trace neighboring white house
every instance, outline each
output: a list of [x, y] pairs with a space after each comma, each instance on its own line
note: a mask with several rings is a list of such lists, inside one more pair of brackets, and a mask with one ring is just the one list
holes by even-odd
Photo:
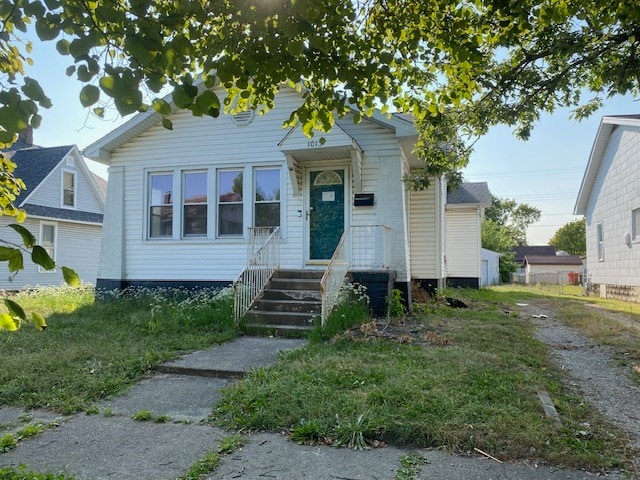
[[479, 288], [482, 284], [481, 226], [485, 208], [489, 207], [493, 201], [486, 182], [464, 183], [447, 195], [446, 212], [446, 260], [447, 286]]
[[[325, 269], [346, 227], [350, 227], [350, 269], [361, 279], [369, 273], [384, 274], [387, 281], [409, 295], [411, 280], [422, 280], [441, 287], [447, 277], [445, 233], [446, 183], [434, 178], [429, 189], [417, 193], [407, 189], [402, 177], [424, 163], [412, 153], [418, 135], [408, 116], [376, 114], [355, 124], [352, 116], [337, 120], [331, 132], [308, 139], [298, 126], [284, 131], [282, 125], [303, 100], [298, 92], [284, 87], [276, 97], [275, 107], [264, 116], [247, 112], [234, 116], [221, 114], [218, 118], [195, 117], [188, 111], [175, 111], [170, 118], [174, 129], [170, 131], [161, 126], [161, 116], [151, 110], [136, 116], [84, 150], [86, 156], [109, 166], [109, 182], [98, 287], [108, 289], [136, 286], [228, 286], [246, 266], [248, 240], [257, 227], [280, 227], [280, 269]], [[478, 256], [472, 275], [479, 278], [479, 243]]]
[[481, 286], [497, 285], [501, 283], [501, 280], [499, 268], [499, 261], [501, 254], [497, 252], [482, 248]]
[[[26, 211], [28, 217], [22, 224], [36, 237], [37, 243], [46, 249], [57, 265], [73, 268], [84, 282], [96, 283], [106, 188], [106, 182], [89, 171], [83, 157], [76, 146], [40, 147], [32, 145], [32, 135], [29, 131], [26, 136], [22, 136], [12, 149], [5, 152], [16, 165], [15, 175], [24, 181], [26, 188], [13, 203]], [[59, 285], [64, 283], [61, 270], [46, 271], [34, 263], [25, 254], [24, 269], [15, 275], [6, 270], [0, 277], [0, 290], [18, 290], [28, 285]], [[21, 244], [21, 239], [18, 234], [6, 226], [17, 221], [12, 217], [0, 217], [0, 225], [3, 240]]]
[[589, 159], [574, 209], [575, 214], [584, 215], [586, 220], [587, 276], [592, 292], [604, 297], [640, 302], [640, 115], [603, 116]]

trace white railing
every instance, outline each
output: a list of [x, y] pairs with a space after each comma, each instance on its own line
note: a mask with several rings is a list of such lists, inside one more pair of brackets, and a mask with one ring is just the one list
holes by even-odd
[[388, 240], [390, 228], [384, 225], [363, 225], [361, 226], [350, 226], [350, 268], [354, 270], [386, 269], [389, 267], [390, 251], [389, 252], [390, 244]]
[[236, 325], [245, 314], [262, 291], [279, 265], [280, 241], [280, 227], [254, 227], [249, 229], [249, 236], [247, 246], [247, 263], [245, 268], [233, 283], [234, 301], [234, 318]]
[[350, 227], [347, 227], [344, 232], [321, 280], [321, 290], [322, 298], [321, 317], [322, 327], [324, 328], [328, 317], [336, 304], [340, 293], [340, 289], [343, 284], [349, 269], [349, 254], [348, 250], [350, 234]]

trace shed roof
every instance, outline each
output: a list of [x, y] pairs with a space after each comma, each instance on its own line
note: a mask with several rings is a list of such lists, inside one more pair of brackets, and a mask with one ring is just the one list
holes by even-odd
[[532, 265], [583, 265], [582, 261], [579, 256], [571, 255], [554, 256], [546, 255], [526, 255], [524, 261], [526, 263]]
[[447, 205], [471, 205], [490, 206], [492, 202], [491, 194], [489, 190], [487, 182], [466, 182], [461, 184], [458, 188], [447, 195]]
[[526, 256], [556, 256], [556, 252], [555, 247], [547, 245], [535, 245], [531, 246], [527, 245], [518, 245], [512, 248], [515, 254], [515, 258], [514, 258], [517, 263], [522, 263]]

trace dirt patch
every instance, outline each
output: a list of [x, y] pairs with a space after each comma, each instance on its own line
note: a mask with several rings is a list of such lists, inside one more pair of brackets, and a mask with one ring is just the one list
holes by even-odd
[[377, 319], [353, 328], [335, 336], [334, 341], [344, 338], [361, 341], [384, 340], [405, 344], [414, 344], [426, 346], [431, 345], [437, 345], [441, 346], [452, 345], [455, 343], [454, 338], [444, 330], [440, 330], [431, 326], [419, 323], [409, 317], [401, 321], [390, 322], [385, 320]]

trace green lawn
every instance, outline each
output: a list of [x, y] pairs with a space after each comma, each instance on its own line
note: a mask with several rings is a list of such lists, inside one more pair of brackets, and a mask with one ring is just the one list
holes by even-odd
[[[442, 447], [455, 451], [470, 452], [476, 447], [502, 459], [539, 458], [556, 464], [595, 469], [629, 464], [630, 452], [626, 450], [624, 436], [603, 422], [580, 397], [564, 388], [560, 373], [549, 361], [547, 347], [534, 339], [529, 319], [504, 311], [515, 310], [513, 304], [522, 299], [521, 294], [489, 290], [447, 292], [471, 303], [471, 309], [453, 309], [436, 304], [423, 306], [422, 313], [411, 320], [415, 325], [394, 328], [398, 333], [394, 339], [386, 339], [372, 331], [372, 327], [354, 328], [351, 333], [323, 342], [314, 342], [303, 350], [288, 354], [275, 366], [254, 372], [245, 380], [227, 389], [221, 402], [213, 408], [212, 423], [241, 430], [289, 430], [295, 440], [311, 443], [316, 442], [342, 443], [357, 447], [377, 440], [395, 444]], [[544, 416], [537, 395], [539, 388], [548, 391], [554, 400], [564, 426], [559, 429]]]
[[204, 292], [193, 299], [186, 299], [183, 293], [174, 293], [168, 297], [139, 290], [126, 297], [94, 302], [94, 292], [90, 289], [46, 288], [12, 297], [28, 311], [36, 310], [47, 315], [48, 328], [43, 332], [36, 331], [32, 326], [26, 325], [16, 333], [0, 332], [0, 405], [12, 405], [26, 407], [47, 407], [63, 412], [73, 412], [87, 408], [100, 399], [120, 392], [141, 378], [153, 366], [179, 354], [208, 347], [215, 343], [226, 341], [236, 336], [232, 321], [232, 301], [229, 295], [217, 298], [210, 292]]

